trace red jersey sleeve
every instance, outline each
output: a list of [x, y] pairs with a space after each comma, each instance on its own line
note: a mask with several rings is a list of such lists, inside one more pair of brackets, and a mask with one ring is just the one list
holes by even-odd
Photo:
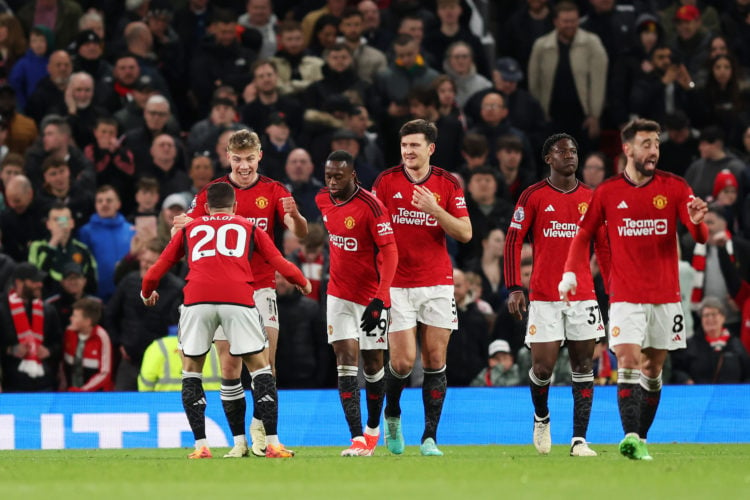
[[148, 270], [142, 281], [142, 289], [141, 293], [143, 297], [149, 297], [153, 291], [157, 288], [160, 280], [169, 270], [172, 266], [183, 258], [185, 254], [184, 243], [184, 229], [175, 233], [155, 264]]
[[519, 290], [522, 289], [520, 277], [520, 268], [521, 252], [524, 240], [529, 230], [533, 227], [535, 215], [534, 203], [530, 203], [533, 186], [523, 192], [515, 208], [512, 219], [507, 232], [504, 253], [504, 273], [506, 285], [509, 291]]
[[264, 258], [288, 280], [295, 285], [304, 286], [307, 280], [299, 269], [283, 257], [268, 234], [264, 231], [257, 228], [253, 231], [255, 247], [255, 250]]

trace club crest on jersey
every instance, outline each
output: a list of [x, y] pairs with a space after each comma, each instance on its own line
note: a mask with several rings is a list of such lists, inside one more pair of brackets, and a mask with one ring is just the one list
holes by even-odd
[[662, 195], [658, 195], [654, 197], [652, 201], [654, 206], [658, 209], [663, 209], [667, 206], [668, 202], [666, 196]]
[[620, 332], [620, 328], [616, 326], [612, 329], [611, 333], [613, 337], [615, 337], [619, 336]]
[[263, 209], [267, 207], [269, 203], [268, 199], [262, 196], [261, 196], [257, 198], [256, 197], [255, 203], [258, 208]]
[[525, 212], [523, 207], [519, 206], [514, 212], [513, 216], [513, 220], [517, 222], [522, 222], [525, 218]]
[[528, 331], [529, 335], [533, 335], [532, 336], [536, 334], [537, 330], [536, 326], [532, 324], [531, 326], [530, 324]]
[[436, 202], [439, 204], [441, 200], [441, 198], [440, 194], [432, 192], [433, 196]]
[[582, 202], [578, 204], [578, 211], [580, 215], [583, 215], [587, 212], [589, 205], [587, 202]]
[[351, 216], [345, 217], [344, 224], [347, 229], [351, 229], [355, 227], [356, 223], [355, 219]]

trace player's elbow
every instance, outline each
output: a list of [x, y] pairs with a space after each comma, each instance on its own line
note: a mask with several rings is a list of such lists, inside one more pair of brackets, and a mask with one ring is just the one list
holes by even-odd
[[470, 223], [467, 227], [463, 227], [458, 233], [455, 238], [455, 239], [461, 243], [468, 243], [472, 239], [473, 233]]

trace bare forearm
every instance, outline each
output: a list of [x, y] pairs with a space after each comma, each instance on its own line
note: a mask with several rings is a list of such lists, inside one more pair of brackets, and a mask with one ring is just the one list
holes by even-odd
[[434, 216], [441, 228], [445, 231], [447, 235], [462, 243], [466, 243], [472, 239], [472, 228], [471, 223], [468, 217], [457, 218], [451, 215], [446, 211], [442, 209]]

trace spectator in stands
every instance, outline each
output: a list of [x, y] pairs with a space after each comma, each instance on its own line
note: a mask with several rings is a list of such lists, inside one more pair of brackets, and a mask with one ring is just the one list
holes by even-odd
[[323, 104], [328, 96], [339, 94], [346, 95], [352, 103], [361, 104], [367, 107], [371, 111], [376, 111], [378, 107], [378, 102], [371, 85], [365, 81], [359, 78], [354, 67], [352, 55], [348, 46], [343, 43], [336, 43], [325, 53], [325, 64], [322, 69], [323, 78], [309, 85], [305, 91], [304, 98], [305, 108], [322, 110]]
[[490, 68], [485, 49], [479, 37], [466, 27], [461, 25], [460, 20], [463, 10], [460, 0], [438, 0], [436, 4], [439, 23], [437, 29], [429, 30], [425, 37], [424, 44], [434, 54], [447, 54], [449, 46], [460, 41], [465, 42], [470, 47], [477, 73], [487, 78], [491, 77]]
[[102, 314], [102, 303], [96, 299], [83, 298], [73, 303], [73, 311], [69, 325], [64, 332], [63, 343], [63, 368], [64, 382], [60, 388], [69, 392], [88, 392], [111, 391], [113, 387], [112, 379], [113, 359], [112, 345], [108, 333], [99, 324]]
[[490, 343], [488, 351], [489, 356], [488, 365], [479, 372], [470, 385], [477, 387], [504, 387], [521, 385], [521, 378], [519, 368], [515, 363], [508, 342], [504, 340], [495, 340]]
[[331, 136], [330, 151], [343, 150], [351, 154], [354, 159], [354, 165], [358, 183], [364, 188], [369, 190], [380, 173], [373, 165], [368, 163], [365, 157], [361, 154], [361, 145], [355, 133], [348, 129], [342, 128], [335, 131]]
[[[305, 276], [311, 282], [312, 290], [306, 297], [320, 303], [324, 303], [329, 276], [329, 254], [327, 246], [328, 237], [322, 222], [314, 222], [308, 225], [308, 233], [301, 241], [295, 237], [291, 244], [286, 236], [289, 232], [285, 233], [284, 244], [284, 253], [288, 259], [300, 268]], [[290, 249], [286, 247], [296, 244], [297, 248]]]
[[467, 123], [467, 119], [462, 109], [458, 107], [456, 100], [457, 88], [455, 83], [451, 77], [447, 75], [441, 74], [432, 80], [431, 87], [437, 92], [439, 101], [438, 110], [442, 116], [452, 116], [460, 121], [464, 129], [466, 129]]
[[[214, 177], [214, 168], [208, 151], [195, 153], [192, 159], [188, 172], [188, 176], [191, 181], [191, 185], [189, 189], [180, 193], [188, 200], [192, 200], [198, 192], [210, 182]], [[157, 194], [158, 197], [158, 189]]]
[[137, 391], [137, 381], [145, 349], [156, 339], [166, 336], [170, 325], [177, 324], [179, 315], [178, 308], [183, 301], [182, 288], [185, 282], [171, 273], [167, 273], [159, 284], [160, 299], [155, 307], [146, 307], [139, 296], [142, 279], [146, 272], [156, 261], [163, 248], [154, 239], [138, 254], [139, 270], [130, 272], [120, 281], [111, 299], [107, 304], [104, 324], [121, 358], [115, 377], [115, 391]]
[[18, 19], [27, 34], [33, 25], [40, 24], [38, 20], [43, 20], [42, 24], [54, 32], [56, 49], [65, 49], [76, 37], [78, 21], [82, 16], [83, 12], [79, 3], [72, 0], [33, 0], [25, 3], [17, 12]]
[[458, 317], [458, 327], [451, 336], [447, 348], [446, 368], [447, 382], [449, 386], [468, 386], [479, 372], [487, 363], [486, 359], [489, 342], [489, 327], [486, 318], [479, 310], [470, 293], [464, 272], [457, 268], [453, 270], [454, 296]]
[[[711, 29], [715, 33], [721, 31], [725, 36], [731, 47], [732, 52], [736, 54], [741, 65], [745, 68], [750, 67], [750, 26], [747, 22], [748, 11], [750, 10], [747, 3], [743, 0], [735, 0], [729, 5], [725, 4], [721, 18], [721, 30]], [[706, 19], [704, 14], [703, 22], [706, 26]]]
[[18, 262], [23, 262], [27, 260], [29, 243], [32, 241], [44, 238], [46, 231], [43, 221], [46, 214], [42, 211], [42, 207], [35, 199], [33, 186], [26, 175], [16, 175], [9, 180], [5, 187], [5, 202], [6, 208], [0, 214], [0, 235], [2, 239], [2, 251]]
[[171, 3], [166, 0], [150, 0], [149, 9], [144, 21], [150, 32], [152, 43], [150, 54], [147, 45], [143, 45], [144, 55], [151, 62], [152, 68], [158, 71], [158, 76], [163, 77], [168, 89], [168, 93], [174, 100], [175, 108], [179, 110], [183, 106], [188, 105], [184, 95], [189, 86], [186, 80], [187, 62], [184, 51], [184, 47], [176, 31], [172, 28], [173, 10]]
[[198, 116], [208, 116], [211, 97], [216, 87], [224, 84], [232, 86], [236, 91], [241, 92], [252, 79], [252, 75], [248, 70], [257, 57], [256, 52], [241, 45], [236, 37], [237, 21], [233, 13], [219, 8], [214, 10], [212, 19], [207, 31], [210, 35], [203, 39], [190, 61], [189, 70], [190, 89]]
[[69, 209], [76, 227], [82, 226], [94, 212], [94, 196], [90, 189], [80, 182], [71, 181], [70, 169], [66, 161], [62, 157], [50, 156], [42, 163], [43, 187], [37, 194], [37, 199], [42, 207], [42, 212], [46, 213], [52, 206], [61, 204]]
[[464, 182], [468, 181], [471, 171], [481, 166], [488, 165], [487, 159], [489, 153], [487, 141], [486, 137], [477, 133], [469, 132], [466, 133], [462, 142], [461, 153], [463, 160], [462, 166], [458, 170], [462, 177]]
[[[144, 352], [137, 383], [139, 392], [152, 392], [181, 391], [182, 385], [182, 374], [183, 368], [181, 347], [179, 343], [177, 326], [170, 327], [168, 336], [155, 339]], [[214, 346], [212, 344], [202, 371], [202, 380], [204, 391], [219, 391], [221, 387], [221, 375], [218, 355]]]
[[315, 29], [318, 25], [318, 22], [320, 18], [326, 15], [331, 18], [340, 18], [347, 4], [346, 0], [326, 0], [325, 5], [321, 8], [307, 13], [302, 20], [301, 25], [305, 39], [305, 43], [310, 47], [314, 42]]
[[262, 39], [261, 49], [258, 55], [261, 58], [269, 58], [275, 54], [277, 50], [277, 38], [275, 28], [278, 22], [277, 16], [273, 13], [271, 0], [247, 0], [246, 5], [246, 12], [238, 18], [238, 25], [257, 31], [261, 35]]
[[177, 216], [185, 213], [189, 205], [188, 199], [182, 193], [172, 193], [165, 198], [162, 204], [160, 213], [158, 218], [157, 229], [157, 238], [159, 245], [166, 247], [171, 238], [171, 231], [173, 227], [174, 219]]
[[731, 334], [729, 330], [725, 327], [726, 309], [723, 303], [715, 297], [707, 296], [700, 304], [699, 314], [701, 327], [692, 338], [687, 340], [687, 349], [683, 351], [676, 351], [673, 356], [674, 376], [678, 383], [697, 384], [728, 384], [747, 383], [750, 379], [750, 357], [737, 336]]
[[[162, 134], [169, 134], [176, 138], [179, 134], [179, 129], [170, 126], [171, 110], [169, 102], [163, 95], [155, 94], [148, 98], [144, 110], [145, 127], [132, 130], [126, 133], [122, 143], [126, 147], [132, 151], [136, 170], [136, 177], [148, 172], [150, 161], [150, 149], [156, 137]], [[183, 169], [186, 164], [185, 153], [182, 144], [176, 142], [177, 150], [177, 162]]]
[[165, 78], [165, 74], [169, 73], [172, 79], [179, 78], [183, 71], [179, 53], [170, 55], [177, 60], [164, 61], [164, 68], [160, 68], [160, 63], [154, 51], [154, 38], [147, 24], [143, 21], [146, 16], [136, 21], [130, 22], [125, 26], [123, 33], [123, 39], [125, 43], [125, 50], [135, 58], [140, 68], [140, 74], [149, 76], [152, 80], [154, 88], [167, 98], [171, 98], [169, 87]]
[[128, 53], [122, 53], [115, 58], [111, 77], [105, 77], [103, 81], [107, 86], [97, 86], [97, 102], [108, 110], [113, 114], [128, 104], [132, 98], [133, 89], [141, 75], [141, 70], [135, 57]]
[[6, 83], [0, 85], [0, 114], [7, 123], [8, 133], [5, 142], [11, 152], [24, 155], [29, 147], [33, 144], [37, 137], [38, 131], [36, 124], [32, 119], [17, 112], [16, 107], [16, 103], [15, 92], [11, 86]]
[[[0, 163], [0, 213], [6, 209], [5, 196], [5, 189], [12, 177], [24, 174], [24, 161], [22, 156], [15, 153], [8, 153]], [[2, 122], [0, 122], [0, 127], [2, 126]]]
[[16, 17], [10, 12], [4, 12], [0, 16], [0, 27], [4, 28], [5, 35], [0, 43], [0, 50], [4, 56], [0, 60], [0, 74], [3, 79], [7, 78], [17, 60], [22, 57], [26, 50], [26, 39], [25, 34], [29, 34], [31, 26], [24, 30]]
[[46, 218], [46, 227], [50, 234], [49, 238], [30, 242], [28, 261], [33, 264], [45, 274], [43, 296], [48, 297], [60, 291], [65, 268], [68, 264], [73, 263], [80, 265], [87, 281], [86, 293], [95, 293], [97, 286], [97, 271], [96, 262], [88, 247], [73, 237], [73, 232], [76, 226], [70, 208], [61, 203], [56, 203], [49, 208]]
[[[514, 126], [508, 118], [508, 109], [505, 104], [506, 100], [505, 96], [498, 91], [493, 90], [482, 97], [480, 115], [479, 119], [469, 131], [487, 136], [489, 151], [498, 151], [500, 138], [509, 135], [516, 136], [521, 142], [523, 151], [522, 160], [522, 168], [533, 174], [536, 170], [536, 165], [534, 161], [531, 146], [525, 133]], [[497, 166], [499, 162], [497, 156], [490, 155], [488, 159], [491, 165]]]
[[583, 167], [581, 173], [582, 181], [592, 188], [595, 188], [609, 176], [608, 160], [604, 154], [598, 151], [595, 151], [586, 156], [583, 163]]
[[637, 76], [630, 91], [630, 112], [645, 118], [662, 121], [666, 114], [681, 110], [690, 113], [695, 97], [695, 86], [691, 76], [685, 65], [674, 57], [672, 49], [664, 45], [656, 45], [651, 52], [649, 65], [643, 66], [649, 71], [644, 71]]
[[335, 373], [334, 362], [327, 344], [324, 324], [319, 304], [310, 297], [304, 296], [281, 275], [277, 272], [276, 277], [277, 303], [279, 311], [279, 340], [276, 355], [277, 384], [281, 388], [324, 388], [331, 372]]
[[72, 62], [68, 53], [63, 50], [57, 50], [50, 55], [47, 68], [48, 75], [41, 79], [28, 99], [25, 110], [28, 116], [38, 123], [47, 115], [52, 113], [63, 114], [66, 108], [65, 93], [69, 83], [69, 79], [72, 73]]
[[538, 39], [534, 44], [528, 66], [528, 83], [531, 94], [539, 100], [554, 129], [566, 131], [575, 137], [583, 154], [592, 147], [600, 135], [600, 118], [604, 106], [607, 78], [608, 56], [597, 35], [579, 28], [579, 11], [576, 5], [568, 1], [560, 1], [554, 7], [554, 31]]
[[733, 155], [728, 154], [725, 148], [723, 131], [717, 126], [708, 126], [701, 131], [699, 142], [700, 158], [691, 164], [685, 173], [685, 179], [693, 190], [695, 196], [705, 199], [712, 194], [717, 174], [725, 169], [729, 169], [738, 181], [744, 182], [746, 165]]
[[215, 143], [218, 136], [222, 131], [229, 129], [237, 130], [243, 126], [236, 122], [236, 102], [228, 98], [214, 97], [211, 103], [211, 107], [209, 115], [204, 119], [196, 123], [192, 126], [188, 135], [187, 144], [187, 148], [189, 155], [202, 151], [208, 150]]
[[311, 158], [308, 152], [301, 148], [296, 148], [291, 151], [287, 157], [285, 165], [285, 186], [291, 192], [294, 197], [300, 212], [305, 218], [309, 222], [319, 221], [321, 217], [320, 212], [315, 202], [315, 197], [324, 186], [323, 183], [313, 176], [314, 168]]
[[63, 267], [62, 278], [60, 282], [61, 288], [60, 292], [51, 296], [45, 300], [45, 305], [51, 305], [55, 310], [59, 319], [60, 325], [69, 325], [72, 313], [73, 305], [78, 299], [86, 298], [100, 301], [100, 298], [84, 293], [87, 283], [86, 277], [80, 265], [76, 263], [68, 263]]
[[143, 175], [156, 178], [159, 183], [161, 197], [163, 198], [170, 194], [188, 190], [191, 184], [190, 180], [185, 170], [178, 163], [177, 148], [175, 138], [168, 134], [160, 134], [155, 137], [151, 146], [150, 153], [150, 160], [149, 165]]
[[660, 152], [659, 167], [664, 170], [683, 177], [687, 169], [698, 157], [699, 135], [697, 131], [693, 129], [687, 116], [683, 111], [678, 110], [665, 116], [664, 121], [666, 136], [660, 144]]
[[42, 283], [44, 276], [33, 264], [22, 262], [15, 267], [7, 294], [0, 295], [0, 330], [2, 334], [0, 357], [2, 364], [4, 392], [51, 392], [57, 390], [62, 337], [62, 329], [54, 310], [42, 302]]
[[684, 5], [676, 11], [674, 19], [675, 21], [676, 37], [672, 46], [674, 55], [684, 64], [690, 74], [695, 75], [703, 68], [708, 58], [710, 42], [713, 33], [708, 29], [703, 27], [700, 10], [694, 5]]
[[186, 4], [176, 9], [172, 23], [183, 45], [185, 55], [188, 61], [192, 60], [194, 54], [209, 31], [208, 27], [214, 15], [215, 6], [207, 0], [189, 0]]
[[148, 216], [152, 216], [155, 220], [158, 215], [158, 203], [160, 199], [160, 189], [158, 181], [152, 177], [140, 177], [135, 184], [135, 193], [134, 197], [135, 201], [134, 208], [128, 215], [127, 220], [133, 223], [137, 217]]
[[720, 55], [708, 61], [710, 69], [705, 85], [697, 91], [696, 103], [702, 106], [698, 123], [713, 124], [718, 125], [724, 131], [725, 143], [731, 149], [739, 148], [742, 142], [742, 135], [748, 119], [747, 108], [750, 103], [750, 92], [745, 88], [741, 88], [739, 75], [741, 71], [735, 59], [728, 55]]
[[367, 163], [371, 165], [378, 171], [383, 171], [385, 168], [383, 153], [379, 144], [379, 138], [377, 133], [369, 131], [374, 124], [370, 119], [370, 115], [365, 106], [361, 105], [355, 105], [347, 117], [344, 122], [344, 126], [353, 131], [360, 143], [361, 149], [361, 154]]
[[106, 109], [93, 103], [95, 85], [92, 76], [84, 72], [71, 74], [64, 96], [66, 108], [63, 113], [71, 129], [72, 138], [76, 146], [82, 150], [96, 141], [93, 131], [97, 123], [98, 118], [110, 115]]
[[[100, 96], [106, 95], [109, 84], [112, 78], [113, 66], [104, 58], [103, 36], [92, 29], [82, 29], [77, 36], [72, 56], [73, 72], [87, 72], [94, 80], [95, 89], [94, 94], [97, 98]], [[97, 105], [103, 104], [97, 99]], [[91, 15], [90, 11], [87, 15]]]
[[[525, 353], [524, 355], [530, 362], [530, 351], [524, 345], [524, 340], [526, 333], [526, 327], [528, 314], [524, 311], [522, 320], [517, 319], [514, 315], [509, 312], [507, 307], [503, 306], [498, 312], [491, 337], [494, 339], [501, 339], [508, 342], [515, 360], [520, 365], [519, 359], [521, 350]], [[528, 300], [528, 290], [533, 264], [531, 253], [524, 257], [522, 252], [522, 257], [520, 265], [520, 276], [523, 288], [523, 292]], [[521, 373], [527, 373], [521, 368]]]
[[[128, 89], [129, 93], [121, 108], [113, 113], [114, 118], [119, 122], [123, 135], [136, 129], [141, 129], [145, 127], [144, 109], [149, 99], [155, 95], [160, 95], [153, 84], [153, 79], [148, 75], [140, 75], [135, 81], [130, 89]], [[176, 130], [176, 123], [171, 115], [168, 124]]]
[[312, 82], [322, 79], [322, 67], [324, 63], [323, 59], [312, 55], [307, 51], [301, 26], [295, 21], [286, 20], [279, 25], [279, 34], [280, 44], [279, 49], [271, 59], [277, 67], [279, 91], [283, 94], [297, 94], [305, 90]]
[[519, 63], [522, 71], [528, 73], [528, 63], [535, 41], [539, 38], [553, 30], [553, 14], [549, 0], [528, 0], [520, 5], [502, 25], [502, 29], [498, 30], [497, 47], [499, 55], [510, 57]]
[[476, 298], [482, 300], [490, 306], [494, 312], [498, 312], [504, 308], [506, 298], [508, 294], [504, 281], [503, 269], [504, 261], [505, 232], [507, 228], [507, 222], [502, 228], [497, 226], [490, 226], [491, 220], [485, 219], [482, 223], [484, 236], [479, 240], [479, 250], [463, 263], [463, 268], [478, 275], [481, 280], [480, 294]]
[[457, 41], [448, 47], [442, 67], [446, 74], [455, 82], [457, 91], [456, 96], [456, 102], [459, 108], [463, 109], [465, 104], [472, 95], [485, 89], [492, 87], [492, 83], [486, 78], [477, 72], [474, 62], [474, 56], [471, 48], [469, 44], [463, 41]]
[[[95, 202], [96, 212], [87, 224], [79, 229], [79, 240], [91, 250], [97, 263], [99, 282], [97, 295], [106, 303], [114, 291], [114, 274], [115, 264], [129, 252], [130, 242], [136, 232], [119, 211], [121, 206], [119, 196], [112, 186], [104, 185], [96, 189]], [[106, 329], [111, 333], [110, 327]]]
[[524, 158], [526, 153], [523, 148], [523, 144], [516, 136], [510, 135], [501, 137], [498, 141], [497, 148], [495, 155], [497, 159], [500, 173], [501, 187], [499, 191], [502, 197], [514, 204], [517, 202], [523, 190], [532, 185], [535, 180], [534, 173], [524, 165]]
[[133, 154], [129, 149], [121, 145], [122, 138], [118, 136], [118, 122], [113, 118], [104, 116], [98, 118], [93, 132], [96, 141], [85, 147], [83, 152], [85, 156], [94, 166], [96, 173], [96, 186], [108, 184], [114, 187], [123, 201], [122, 206], [123, 213], [130, 214], [133, 208], [135, 166]]
[[458, 119], [450, 115], [441, 115], [438, 110], [439, 100], [437, 92], [432, 87], [415, 87], [409, 93], [408, 98], [410, 114], [413, 119], [424, 119], [434, 123], [438, 130], [438, 134], [435, 144], [435, 151], [431, 157], [432, 164], [439, 165], [443, 168], [450, 171], [457, 171], [461, 164], [460, 150], [464, 134], [463, 125]]
[[344, 11], [338, 28], [343, 38], [343, 42], [349, 49], [353, 59], [353, 66], [355, 71], [360, 79], [368, 83], [373, 83], [374, 75], [379, 71], [387, 67], [387, 60], [385, 54], [379, 50], [367, 44], [367, 40], [362, 37], [363, 27], [363, 14], [353, 6]]
[[[547, 135], [548, 126], [544, 112], [539, 101], [526, 90], [519, 86], [524, 79], [524, 75], [517, 61], [507, 57], [498, 59], [492, 73], [494, 89], [501, 92], [505, 97], [510, 123], [524, 132], [529, 138], [533, 151], [539, 151]], [[481, 99], [492, 90], [488, 89], [476, 93], [470, 98], [464, 109], [470, 120], [476, 121], [481, 114]]]
[[265, 133], [261, 135], [261, 148], [263, 152], [263, 156], [261, 170], [263, 174], [268, 176], [275, 180], [282, 180], [284, 176], [284, 166], [290, 152], [297, 146], [291, 135], [290, 130], [283, 113], [273, 112], [269, 117], [269, 122], [265, 130]]
[[377, 4], [371, 0], [363, 0], [358, 2], [357, 9], [363, 14], [363, 31], [362, 36], [366, 39], [368, 44], [384, 53], [390, 49], [393, 34], [382, 28], [381, 23], [380, 11]]
[[20, 109], [24, 109], [28, 98], [34, 90], [39, 81], [48, 75], [47, 68], [49, 59], [51, 31], [45, 27], [38, 25], [32, 28], [29, 37], [29, 48], [23, 56], [14, 64], [9, 76], [8, 81], [15, 91], [18, 105]]
[[285, 119], [290, 128], [293, 138], [302, 128], [302, 108], [299, 103], [293, 96], [283, 95], [279, 92], [278, 79], [278, 73], [274, 62], [270, 60], [258, 60], [253, 65], [251, 70], [253, 76], [252, 83], [247, 86], [243, 94], [246, 103], [241, 112], [241, 122], [254, 130], [262, 132], [267, 127], [270, 114], [275, 111], [284, 113]]
[[[710, 32], [717, 33], [721, 31], [719, 16], [715, 8], [705, 2], [694, 0], [668, 0], [669, 5], [665, 9], [659, 11], [661, 22], [664, 27], [666, 39], [672, 42], [677, 36], [678, 14], [682, 17], [700, 17], [701, 25]], [[682, 7], [692, 7], [685, 11]], [[678, 13], [682, 8], [682, 13]]]
[[72, 132], [69, 124], [62, 116], [52, 114], [45, 117], [40, 126], [43, 135], [41, 140], [27, 151], [25, 171], [37, 190], [43, 186], [42, 164], [47, 157], [56, 157], [65, 158], [70, 169], [72, 183], [79, 183], [82, 188], [93, 190], [96, 184], [95, 173], [92, 163], [88, 160], [80, 149], [72, 143]]

